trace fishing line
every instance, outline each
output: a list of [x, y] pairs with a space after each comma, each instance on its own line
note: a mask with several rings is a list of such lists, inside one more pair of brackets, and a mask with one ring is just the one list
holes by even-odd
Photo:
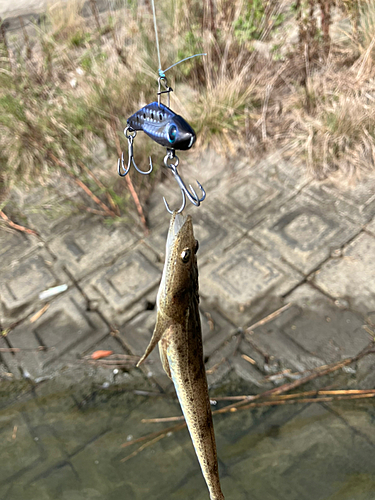
[[159, 65], [158, 70], [159, 77], [164, 78], [165, 78], [165, 72], [177, 65], [183, 62], [198, 56], [204, 56], [208, 54], [206, 53], [201, 53], [190, 56], [183, 59], [175, 63], [169, 67], [165, 70], [162, 70], [161, 67], [160, 48], [159, 43], [157, 26], [156, 17], [156, 13], [155, 9], [154, 0], [151, 0], [152, 3], [153, 17], [155, 34], [156, 42], [158, 57], [158, 61]]
[[158, 57], [159, 69], [158, 67], [159, 75], [161, 71], [162, 72], [161, 66], [160, 51], [159, 44], [157, 27], [154, 0], [152, 0], [152, 4], [153, 16], [155, 33], [157, 49]]

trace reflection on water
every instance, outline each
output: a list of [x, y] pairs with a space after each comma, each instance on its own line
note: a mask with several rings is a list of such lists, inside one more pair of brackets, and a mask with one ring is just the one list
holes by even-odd
[[[84, 391], [75, 389], [55, 393], [47, 383], [31, 390], [28, 385], [6, 387], [1, 394], [0, 426], [1, 448], [0, 499], [5, 500], [86, 500], [103, 499], [107, 500], [184, 499], [208, 500], [208, 494], [186, 429], [169, 435], [125, 462], [120, 461], [143, 443], [122, 449], [121, 444], [136, 437], [159, 430], [172, 424], [143, 424], [141, 418], [180, 415], [179, 405], [173, 396], [145, 396], [117, 387]], [[325, 406], [316, 404], [248, 410], [215, 417], [215, 424], [223, 491], [227, 500], [373, 500], [375, 496], [375, 409], [372, 402], [360, 403], [341, 402]], [[236, 392], [232, 385], [231, 393]]]

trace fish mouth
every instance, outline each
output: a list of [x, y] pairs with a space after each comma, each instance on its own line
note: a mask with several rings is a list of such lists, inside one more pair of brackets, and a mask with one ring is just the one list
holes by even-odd
[[170, 224], [167, 240], [166, 247], [166, 252], [168, 257], [172, 248], [173, 248], [174, 242], [180, 231], [186, 222], [188, 217], [179, 213], [174, 212], [171, 219]]
[[[174, 236], [177, 236], [179, 232], [187, 220], [188, 216], [182, 215], [182, 213], [175, 213], [173, 214], [174, 218], [171, 222], [171, 229], [173, 229], [173, 232]], [[173, 228], [172, 226], [173, 223]]]

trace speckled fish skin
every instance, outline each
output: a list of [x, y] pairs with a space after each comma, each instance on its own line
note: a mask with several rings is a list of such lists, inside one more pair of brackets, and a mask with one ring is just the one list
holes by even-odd
[[177, 150], [186, 150], [191, 148], [196, 139], [195, 133], [191, 126], [179, 115], [175, 113], [165, 105], [154, 102], [145, 106], [128, 118], [127, 123], [133, 130], [142, 130], [157, 143], [165, 147]]
[[194, 237], [191, 217], [174, 212], [171, 219], [166, 248], [166, 258], [157, 298], [157, 321], [151, 341], [138, 365], [148, 356], [158, 342], [163, 367], [168, 376], [172, 379], [209, 492], [211, 500], [225, 500], [220, 485], [215, 438], [206, 375], [204, 365], [201, 327], [198, 304], [199, 303], [198, 272], [196, 255], [198, 244]]

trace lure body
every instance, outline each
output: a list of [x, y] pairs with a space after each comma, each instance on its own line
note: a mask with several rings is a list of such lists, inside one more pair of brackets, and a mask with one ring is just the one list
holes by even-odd
[[194, 236], [191, 216], [184, 216], [174, 211], [171, 219], [166, 248], [166, 258], [157, 298], [157, 321], [151, 341], [138, 365], [146, 358], [158, 343], [163, 367], [168, 376], [172, 379], [209, 492], [211, 500], [225, 500], [220, 485], [214, 430], [203, 357], [202, 336], [199, 312], [198, 273], [196, 254], [199, 245]]
[[139, 110], [127, 119], [127, 123], [134, 131], [143, 130], [149, 137], [162, 146], [170, 149], [181, 150], [186, 150], [191, 148], [196, 139], [195, 133], [191, 126], [179, 115], [175, 113], [168, 107], [158, 102], [152, 102]]

